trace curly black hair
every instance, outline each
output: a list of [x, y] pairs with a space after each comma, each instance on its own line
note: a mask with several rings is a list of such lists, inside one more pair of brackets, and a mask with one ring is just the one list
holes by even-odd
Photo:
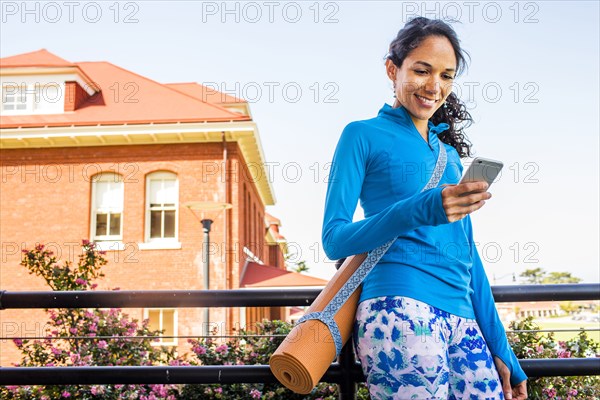
[[[423, 17], [415, 17], [406, 23], [391, 43], [386, 58], [390, 60], [400, 69], [404, 60], [412, 50], [419, 46], [424, 39], [430, 36], [443, 36], [449, 40], [454, 50], [457, 62], [457, 76], [466, 68], [468, 53], [461, 48], [459, 39], [452, 27], [442, 20], [434, 20]], [[473, 120], [465, 105], [455, 94], [451, 93], [447, 98], [444, 105], [438, 109], [430, 119], [433, 124], [445, 123], [449, 124], [449, 129], [439, 134], [439, 139], [455, 148], [461, 158], [471, 156], [471, 142], [465, 137], [463, 130], [471, 125]]]

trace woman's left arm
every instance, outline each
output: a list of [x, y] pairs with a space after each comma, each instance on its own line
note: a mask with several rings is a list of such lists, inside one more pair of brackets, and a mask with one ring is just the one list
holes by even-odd
[[477, 322], [481, 330], [492, 355], [500, 359], [510, 373], [510, 383], [513, 389], [513, 393], [517, 395], [515, 398], [526, 398], [526, 392], [523, 397], [514, 392], [517, 389], [524, 387], [527, 378], [507, 340], [506, 332], [501, 322], [497, 311], [488, 279], [473, 239], [472, 226], [469, 215], [463, 221], [469, 240], [472, 262], [470, 287], [472, 291], [471, 298]]

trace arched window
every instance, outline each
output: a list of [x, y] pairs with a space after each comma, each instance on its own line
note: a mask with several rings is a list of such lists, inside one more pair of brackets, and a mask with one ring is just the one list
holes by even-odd
[[179, 196], [177, 175], [170, 172], [155, 172], [147, 175], [146, 188], [146, 242], [167, 241], [177, 241], [178, 235], [178, 202]]
[[94, 175], [92, 179], [92, 199], [91, 222], [91, 237], [93, 241], [122, 241], [123, 217], [124, 185], [122, 176], [114, 173], [107, 172]]

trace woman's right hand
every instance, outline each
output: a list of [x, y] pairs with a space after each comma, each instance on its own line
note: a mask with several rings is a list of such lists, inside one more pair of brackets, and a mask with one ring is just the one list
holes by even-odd
[[[454, 185], [441, 185], [446, 186], [442, 191], [442, 204], [449, 222], [454, 222], [463, 218], [467, 215], [481, 208], [492, 195], [485, 190], [489, 187], [488, 182], [480, 181], [475, 182], [470, 182]], [[471, 194], [465, 195], [467, 193]]]

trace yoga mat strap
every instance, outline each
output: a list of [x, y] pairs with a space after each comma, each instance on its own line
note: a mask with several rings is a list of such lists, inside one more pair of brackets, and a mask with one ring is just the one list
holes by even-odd
[[370, 272], [396, 239], [392, 239], [385, 244], [369, 252], [368, 256], [326, 306], [323, 311], [312, 312], [303, 316], [298, 320], [298, 324], [310, 319], [316, 319], [322, 322], [328, 326], [336, 348], [336, 355], [339, 355], [343, 347], [342, 339], [338, 325], [334, 320], [335, 315], [360, 285], [369, 272]]
[[[335, 315], [350, 297], [391, 246], [395, 240], [395, 238], [369, 252], [366, 258], [322, 311], [312, 312], [303, 316], [298, 320], [297, 325], [307, 320], [316, 319], [322, 322], [328, 327], [336, 348], [336, 357], [340, 354], [343, 346], [342, 339], [339, 328], [334, 319]], [[447, 161], [447, 156], [444, 144], [440, 142], [440, 150], [434, 171], [427, 184], [420, 192], [436, 187], [441, 179], [445, 169]]]
[[326, 324], [329, 329], [331, 335], [333, 339], [336, 349], [336, 357], [340, 354], [342, 347], [342, 338], [337, 324], [334, 320], [332, 315], [327, 315], [323, 312], [312, 312], [301, 317], [297, 322], [300, 323], [310, 319], [316, 319]]

